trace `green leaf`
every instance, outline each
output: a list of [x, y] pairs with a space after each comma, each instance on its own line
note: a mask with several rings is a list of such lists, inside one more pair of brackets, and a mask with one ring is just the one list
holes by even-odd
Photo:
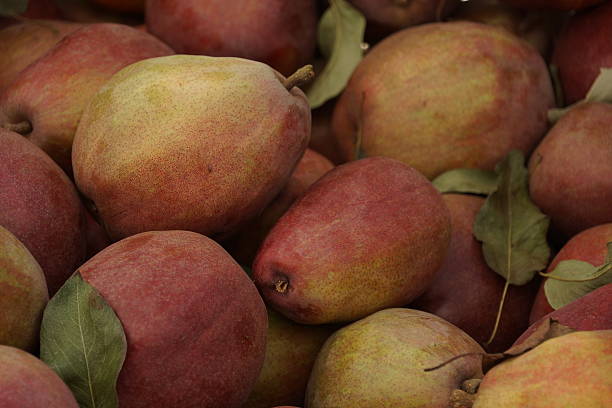
[[336, 27], [334, 14], [330, 6], [324, 13], [319, 21], [317, 36], [317, 43], [320, 51], [323, 56], [328, 61], [331, 56], [335, 39], [335, 31]]
[[311, 108], [318, 107], [342, 92], [356, 67], [363, 57], [363, 51], [361, 47], [365, 30], [366, 20], [362, 13], [352, 6], [345, 0], [330, 0], [330, 7], [324, 14], [320, 21], [318, 34], [319, 46], [323, 54], [327, 53], [329, 57], [323, 71], [317, 77], [307, 93]]
[[27, 10], [29, 0], [0, 0], [0, 15], [12, 17], [13, 16], [17, 16], [23, 13]]
[[587, 102], [599, 102], [612, 104], [612, 68], [601, 68], [598, 76], [591, 87], [584, 100], [575, 103], [567, 107], [554, 109], [549, 110], [548, 115], [549, 122], [555, 123], [566, 113], [577, 105]]
[[608, 243], [608, 252], [605, 263], [597, 267], [587, 262], [576, 260], [567, 260], [559, 262], [556, 267], [551, 273], [542, 275], [548, 277], [544, 285], [544, 289], [546, 297], [550, 305], [556, 310], [568, 304], [602, 286], [612, 283], [612, 243]]
[[524, 156], [520, 151], [514, 150], [501, 162], [496, 167], [496, 172], [499, 178], [498, 189], [490, 195], [477, 215], [474, 224], [474, 236], [483, 243], [483, 251], [486, 262], [494, 271], [506, 279], [510, 284], [523, 285], [532, 280], [536, 272], [542, 270], [547, 266], [550, 250], [546, 240], [546, 235], [549, 224], [549, 218], [540, 211], [530, 199], [528, 191], [528, 172], [524, 164]]
[[81, 408], [105, 408], [118, 407], [118, 399], [116, 389], [116, 383], [126, 355], [127, 345], [123, 328], [114, 311], [94, 288], [82, 279], [81, 275], [77, 272], [69, 279], [49, 302], [44, 312], [41, 329], [41, 359], [56, 371], [73, 392]]
[[469, 194], [488, 195], [495, 191], [497, 187], [497, 174], [492, 171], [477, 169], [461, 168], [448, 171], [442, 174], [433, 180], [432, 184], [442, 193], [460, 193]]

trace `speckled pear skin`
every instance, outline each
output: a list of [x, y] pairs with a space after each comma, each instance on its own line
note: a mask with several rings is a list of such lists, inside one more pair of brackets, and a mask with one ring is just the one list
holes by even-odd
[[38, 337], [43, 310], [48, 300], [48, 293], [45, 278], [41, 267], [25, 246], [9, 231], [0, 226], [0, 311], [0, 344], [11, 346], [33, 352], [38, 344]]
[[530, 196], [535, 204], [547, 215], [551, 218], [551, 229], [564, 238], [569, 238], [586, 229], [599, 225], [612, 222], [612, 104], [591, 102], [574, 107], [561, 118], [544, 137], [531, 156], [528, 163]]
[[208, 236], [223, 236], [235, 231], [241, 224], [258, 213], [269, 203], [285, 184], [306, 148], [310, 133], [310, 110], [304, 94], [296, 86], [287, 92], [279, 74], [263, 63], [235, 58], [177, 55], [146, 60], [129, 66], [118, 73], [100, 90], [84, 113], [76, 134], [73, 150], [74, 175], [78, 187], [93, 203], [111, 238], [115, 240], [137, 233], [150, 230], [184, 229], [198, 232]]
[[312, 60], [316, 48], [317, 18], [317, 9], [316, 0], [233, 0], [229, 2], [225, 0], [147, 0], [145, 15], [147, 30], [171, 46], [177, 53], [204, 55], [222, 57], [237, 57], [264, 62], [283, 74], [288, 76]]
[[385, 156], [394, 158], [414, 167], [430, 179], [448, 170], [465, 167], [491, 169], [512, 149], [519, 149], [529, 154], [548, 129], [547, 110], [554, 105], [553, 90], [546, 65], [539, 53], [528, 44], [504, 29], [477, 23], [459, 21], [426, 24], [405, 29], [390, 35], [371, 49], [357, 67], [335, 107], [332, 120], [332, 129], [345, 162], [356, 157]]
[[116, 384], [121, 408], [164, 408], [171, 407], [194, 408], [241, 407], [253, 387], [264, 361], [267, 325], [265, 306], [253, 283], [240, 267], [216, 242], [202, 235], [187, 231], [153, 231], [132, 236], [115, 243], [101, 251], [79, 268], [82, 278], [96, 288], [117, 314], [125, 331], [127, 342], [127, 356]]
[[548, 9], [567, 10], [576, 10], [586, 8], [603, 2], [606, 0], [502, 0], [502, 1], [515, 7], [536, 8]]
[[66, 35], [80, 27], [81, 24], [63, 21], [49, 20], [38, 20], [30, 21], [26, 20], [18, 24], [15, 24], [0, 30], [0, 54], [2, 57], [0, 60], [0, 89], [6, 86], [24, 69], [31, 63], [46, 53], [59, 41]]
[[[546, 273], [552, 273], [559, 263], [566, 260], [577, 260], [589, 263], [595, 266], [599, 266], [603, 264], [607, 255], [607, 243], [612, 241], [612, 223], [608, 223], [586, 229], [572, 237], [559, 251], [555, 256], [547, 268]], [[547, 314], [554, 310], [547, 300], [544, 290], [544, 285], [547, 279], [544, 277], [537, 293], [530, 313], [529, 322], [533, 324]]]
[[85, 25], [66, 36], [47, 53], [25, 69], [0, 93], [0, 126], [27, 121], [31, 124], [32, 131], [23, 135], [48, 153], [70, 176], [72, 174], [71, 165], [71, 149], [74, 135], [83, 110], [97, 91], [115, 72], [132, 63], [147, 58], [173, 54], [169, 47], [151, 35], [122, 24], [101, 23]]
[[86, 253], [86, 225], [85, 210], [79, 198], [76, 188], [59, 166], [42, 150], [19, 134], [0, 129], [0, 225], [9, 230], [23, 243], [37, 260], [45, 275], [49, 292], [52, 297], [83, 261]]
[[266, 345], [266, 355], [261, 373], [247, 401], [241, 408], [269, 408], [276, 405], [283, 404], [303, 405], [307, 382], [316, 358], [321, 348], [329, 336], [338, 328], [334, 325], [301, 325], [293, 322], [271, 309], [268, 309], [268, 331]]
[[520, 344], [539, 328], [541, 324], [545, 324], [551, 319], [557, 320], [560, 324], [576, 330], [584, 331], [593, 330], [608, 330], [612, 329], [612, 308], [609, 307], [612, 302], [612, 283], [600, 287], [564, 306], [545, 315], [535, 322], [516, 340], [514, 344]]
[[609, 407], [612, 395], [612, 329], [601, 331], [579, 331], [548, 340], [524, 354], [500, 363], [487, 372], [479, 388], [473, 408], [504, 408], [527, 407], [532, 408], [573, 407], [604, 408]]
[[240, 263], [244, 265], [252, 265], [258, 249], [266, 236], [280, 217], [284, 214], [297, 198], [306, 192], [308, 188], [322, 176], [335, 166], [322, 155], [307, 148], [291, 175], [288, 181], [280, 192], [263, 211], [262, 213], [242, 227], [224, 246], [233, 257]]
[[371, 0], [349, 0], [354, 6], [362, 12], [369, 22], [374, 23], [391, 31], [397, 30], [411, 26], [430, 22], [442, 19], [448, 15], [459, 4], [459, 0]]
[[339, 330], [328, 339], [319, 354], [309, 380], [305, 404], [309, 408], [353, 407], [358, 408], [448, 408], [450, 393], [465, 380], [482, 377], [481, 356], [465, 357], [435, 371], [425, 373], [424, 369], [436, 366], [459, 354], [484, 352], [476, 342], [461, 330], [437, 316], [424, 312], [408, 309], [393, 308], [380, 311]]
[[450, 216], [441, 196], [424, 176], [401, 162], [389, 158], [378, 157], [359, 160], [336, 167], [321, 178], [280, 218], [263, 243], [253, 264], [254, 280], [267, 302], [277, 310], [294, 321], [307, 324], [316, 324], [353, 321], [385, 308], [405, 305], [422, 293], [433, 279], [446, 254], [450, 239]]
[[0, 344], [0, 407], [5, 408], [75, 408], [79, 407], [70, 389], [52, 369], [33, 355], [20, 349]]

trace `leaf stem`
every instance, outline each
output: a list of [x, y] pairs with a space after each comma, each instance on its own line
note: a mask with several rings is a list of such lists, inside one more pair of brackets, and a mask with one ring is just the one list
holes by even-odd
[[499, 325], [501, 318], [502, 313], [504, 304], [508, 289], [510, 284], [508, 280], [510, 279], [506, 280], [499, 306], [497, 315], [493, 330], [490, 336], [490, 337], [485, 344], [490, 345], [496, 336]]

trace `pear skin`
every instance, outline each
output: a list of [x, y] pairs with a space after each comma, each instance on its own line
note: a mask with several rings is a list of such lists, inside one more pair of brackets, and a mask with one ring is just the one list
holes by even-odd
[[547, 112], [554, 104], [553, 91], [546, 63], [537, 51], [528, 44], [505, 29], [477, 23], [457, 21], [415, 26], [396, 32], [374, 46], [360, 62], [335, 106], [332, 121], [332, 129], [343, 157], [347, 161], [359, 157], [384, 156], [397, 159], [413, 167], [431, 179], [448, 170], [466, 167], [492, 169], [511, 149], [519, 149], [527, 154], [533, 150], [548, 128]]
[[461, 330], [437, 316], [415, 310], [398, 308], [382, 310], [339, 330], [328, 339], [318, 356], [308, 384], [306, 402], [308, 408], [354, 407], [359, 408], [448, 408], [450, 393], [465, 380], [482, 377], [481, 356], [469, 356], [451, 363], [437, 370], [426, 372], [425, 368], [431, 368], [457, 355], [467, 353], [483, 353], [482, 348], [471, 338]]
[[612, 330], [574, 332], [548, 340], [526, 353], [498, 364], [486, 373], [480, 385], [473, 408], [506, 408], [527, 407], [531, 408], [574, 407], [604, 408], [609, 406], [612, 396]]
[[79, 188], [93, 204], [111, 239], [115, 240], [144, 231], [178, 229], [189, 230], [217, 238], [225, 237], [236, 231], [242, 224], [262, 211], [284, 186], [307, 146], [310, 133], [310, 110], [304, 94], [297, 87], [285, 88], [285, 78], [265, 64], [245, 59], [182, 55], [147, 59], [133, 64], [120, 71], [102, 87], [83, 114], [74, 140], [73, 159], [75, 179]]
[[71, 150], [74, 135], [84, 109], [101, 86], [117, 71], [130, 64], [143, 59], [174, 53], [169, 47], [153, 36], [126, 25], [106, 23], [85, 25], [67, 35], [47, 53], [23, 70], [0, 94], [0, 127], [20, 133], [42, 149], [64, 169], [68, 175], [72, 175]]
[[38, 337], [43, 310], [48, 300], [48, 291], [43, 271], [38, 263], [28, 250], [12, 233], [0, 226], [0, 311], [0, 344], [16, 347], [29, 351], [34, 351], [38, 343]]
[[254, 280], [268, 303], [277, 310], [294, 321], [307, 324], [316, 324], [353, 321], [385, 308], [405, 305], [422, 293], [432, 281], [446, 254], [450, 238], [450, 216], [441, 196], [424, 176], [401, 162], [389, 158], [378, 157], [359, 160], [336, 167], [321, 178], [280, 218], [263, 243], [253, 265]]
[[271, 309], [268, 309], [268, 329], [266, 345], [266, 354], [262, 370], [254, 387], [247, 401], [242, 408], [267, 408], [282, 404], [303, 405], [307, 382], [316, 358], [322, 346], [337, 327], [329, 325], [308, 326], [295, 323]]

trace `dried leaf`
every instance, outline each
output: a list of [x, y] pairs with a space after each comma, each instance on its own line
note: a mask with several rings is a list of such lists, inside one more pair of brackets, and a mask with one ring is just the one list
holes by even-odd
[[575, 103], [565, 108], [558, 108], [549, 110], [548, 115], [549, 122], [555, 123], [566, 113], [577, 105], [587, 102], [600, 102], [612, 104], [612, 68], [601, 68], [598, 76], [591, 87], [584, 100]]
[[495, 167], [499, 182], [497, 190], [488, 197], [477, 215], [474, 224], [474, 236], [483, 243], [483, 252], [486, 262], [494, 271], [507, 280], [510, 284], [523, 285], [531, 281], [536, 273], [546, 267], [550, 253], [550, 249], [546, 240], [546, 236], [549, 224], [549, 218], [540, 211], [530, 199], [528, 191], [528, 173], [525, 167], [523, 154], [519, 151], [514, 150], [500, 163]]
[[323, 71], [316, 78], [311, 87], [306, 91], [312, 109], [316, 108], [322, 105], [328, 100], [340, 94], [345, 87], [352, 73], [363, 57], [363, 51], [361, 47], [365, 30], [366, 21], [364, 15], [345, 0], [330, 0], [330, 7], [324, 14], [320, 21], [319, 28], [319, 47], [323, 53], [328, 53], [329, 57]]
[[554, 338], [577, 331], [569, 327], [562, 325], [556, 320], [549, 318], [541, 321], [533, 333], [527, 337], [524, 341], [519, 344], [514, 345], [504, 352], [498, 353], [467, 353], [456, 356], [434, 367], [423, 369], [427, 372], [439, 369], [461, 358], [469, 356], [480, 355], [484, 358], [482, 360], [483, 372], [485, 373], [495, 365], [507, 359], [523, 354], [536, 347], [545, 341]]
[[610, 260], [612, 249], [612, 245], [609, 244], [607, 258], [605, 263], [597, 267], [587, 262], [576, 260], [567, 260], [559, 262], [556, 267], [551, 273], [542, 275], [548, 277], [544, 285], [544, 292], [549, 303], [555, 310], [564, 306], [602, 286], [612, 283], [612, 263]]
[[442, 174], [433, 180], [432, 184], [442, 193], [458, 193], [469, 194], [488, 195], [495, 191], [497, 187], [497, 174], [492, 171], [478, 169], [462, 168], [448, 171]]
[[13, 16], [17, 16], [23, 13], [27, 10], [29, 0], [2, 0], [0, 3], [0, 16], [7, 16], [11, 17]]
[[81, 278], [78, 272], [69, 279], [49, 302], [44, 312], [41, 330], [41, 359], [56, 371], [73, 392], [81, 408], [118, 408], [118, 399], [116, 389], [116, 382], [124, 361], [127, 349], [126, 339], [121, 323], [113, 310], [95, 289]]

